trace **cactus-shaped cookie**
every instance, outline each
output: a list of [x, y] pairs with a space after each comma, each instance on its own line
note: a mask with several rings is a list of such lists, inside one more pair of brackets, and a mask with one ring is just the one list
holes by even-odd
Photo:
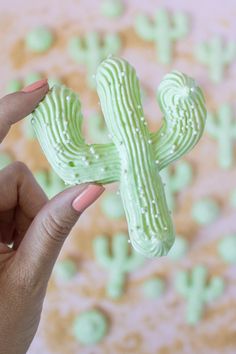
[[156, 47], [157, 57], [161, 63], [165, 64], [169, 64], [171, 62], [173, 54], [173, 43], [177, 40], [184, 37], [187, 33], [188, 29], [188, 20], [186, 15], [182, 13], [178, 12], [173, 14], [172, 19], [165, 9], [161, 9], [156, 12], [154, 19], [152, 20], [146, 15], [139, 15], [136, 19], [135, 28], [140, 37], [145, 40], [154, 42]]
[[96, 32], [88, 32], [84, 38], [76, 37], [72, 37], [69, 43], [69, 52], [71, 56], [76, 62], [86, 65], [88, 74], [87, 78], [89, 86], [92, 88], [94, 88], [96, 84], [94, 77], [97, 68], [100, 62], [109, 55], [113, 54], [117, 54], [121, 47], [121, 42], [119, 36], [116, 34], [107, 34], [102, 36]]
[[109, 238], [104, 236], [100, 236], [95, 239], [94, 244], [94, 250], [96, 258], [98, 262], [102, 267], [106, 268], [109, 272], [109, 281], [107, 287], [107, 295], [112, 298], [119, 298], [123, 294], [124, 290], [125, 281], [127, 273], [129, 273], [136, 270], [139, 266], [143, 264], [144, 259], [141, 255], [137, 253], [132, 249], [130, 254], [128, 239], [128, 235], [122, 233], [118, 233], [112, 237], [112, 243], [111, 252], [109, 252]]
[[181, 191], [182, 190], [191, 182], [192, 178], [192, 169], [190, 165], [190, 164], [185, 161], [181, 161], [183, 162], [176, 164], [173, 172], [169, 166], [161, 171], [161, 176], [165, 186], [165, 193], [167, 201], [167, 204], [172, 212], [175, 208], [175, 194]]
[[164, 117], [162, 126], [157, 132], [151, 133], [148, 128], [141, 103], [139, 82], [134, 69], [127, 61], [119, 58], [108, 58], [101, 63], [96, 73], [97, 91], [101, 102], [101, 106], [105, 120], [112, 142], [108, 144], [86, 144], [82, 132], [82, 119], [81, 106], [78, 96], [69, 89], [63, 86], [55, 86], [51, 89], [32, 114], [32, 121], [40, 144], [49, 162], [61, 178], [68, 184], [76, 184], [86, 182], [108, 183], [119, 181], [120, 193], [126, 216], [131, 243], [137, 251], [148, 257], [161, 256], [167, 253], [174, 241], [174, 234], [172, 222], [166, 202], [163, 185], [159, 173], [163, 168], [183, 155], [197, 143], [203, 133], [206, 116], [206, 110], [203, 95], [200, 88], [195, 84], [194, 80], [179, 72], [175, 71], [165, 76], [159, 87], [158, 94], [159, 105]]
[[232, 41], [225, 43], [223, 41], [220, 37], [214, 37], [207, 42], [203, 42], [197, 46], [195, 51], [196, 57], [199, 61], [207, 66], [209, 71], [209, 75], [212, 81], [216, 83], [220, 82], [223, 78], [225, 69], [236, 57], [236, 43]]
[[224, 288], [224, 283], [221, 277], [213, 276], [208, 282], [207, 268], [199, 265], [194, 267], [191, 271], [182, 271], [177, 274], [176, 279], [176, 288], [179, 293], [187, 300], [187, 313], [186, 315], [187, 323], [194, 325], [201, 319], [203, 313], [204, 305], [215, 299], [220, 296], [223, 292]]
[[206, 129], [209, 134], [218, 141], [218, 158], [220, 167], [224, 168], [228, 168], [232, 167], [234, 160], [234, 150], [236, 143], [236, 121], [233, 114], [232, 107], [228, 104], [222, 104], [216, 113], [208, 113], [208, 121], [207, 119]]

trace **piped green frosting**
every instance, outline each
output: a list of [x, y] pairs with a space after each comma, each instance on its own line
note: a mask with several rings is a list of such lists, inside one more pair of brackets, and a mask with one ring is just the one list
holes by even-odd
[[155, 133], [149, 133], [141, 102], [139, 82], [134, 69], [128, 62], [122, 59], [112, 57], [103, 61], [98, 67], [96, 76], [97, 90], [106, 124], [112, 141], [110, 144], [86, 144], [81, 130], [82, 120], [81, 106], [78, 96], [65, 86], [54, 86], [36, 108], [32, 115], [32, 122], [42, 148], [49, 162], [61, 178], [68, 184], [76, 184], [84, 182], [110, 183], [116, 181], [120, 181], [120, 192], [128, 224], [129, 234], [132, 244], [137, 251], [148, 257], [166, 255], [174, 240], [174, 232], [165, 197], [164, 190], [159, 173], [166, 166], [193, 148], [200, 138], [204, 129], [206, 114], [204, 99], [201, 89], [195, 84], [194, 80], [179, 72], [175, 71], [165, 76], [158, 89], [158, 101], [164, 117], [160, 130]]

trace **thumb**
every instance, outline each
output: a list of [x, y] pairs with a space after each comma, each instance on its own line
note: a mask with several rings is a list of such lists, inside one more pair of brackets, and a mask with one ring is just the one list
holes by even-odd
[[74, 225], [83, 211], [97, 199], [101, 195], [104, 190], [104, 186], [93, 184], [84, 184], [69, 188], [52, 198], [40, 211], [35, 217], [19, 247], [16, 253], [18, 258], [17, 262], [23, 262], [23, 268], [25, 272], [30, 271], [31, 276], [36, 280], [45, 277], [48, 279], [50, 275], [55, 262], [66, 238]]

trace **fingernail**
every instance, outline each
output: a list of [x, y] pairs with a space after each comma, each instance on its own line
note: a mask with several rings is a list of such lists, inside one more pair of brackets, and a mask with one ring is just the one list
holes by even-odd
[[21, 91], [26, 92], [31, 92], [36, 90], [42, 87], [47, 84], [47, 79], [41, 79], [43, 80], [39, 80], [23, 88]]
[[102, 185], [90, 184], [80, 195], [76, 197], [72, 203], [72, 205], [73, 209], [80, 213], [81, 213], [88, 207], [96, 200], [97, 200], [100, 195], [102, 194], [105, 189]]

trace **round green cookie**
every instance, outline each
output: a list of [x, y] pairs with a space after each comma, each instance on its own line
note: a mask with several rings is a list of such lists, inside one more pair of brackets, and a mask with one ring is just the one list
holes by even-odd
[[77, 316], [74, 322], [73, 327], [73, 333], [75, 337], [81, 344], [88, 345], [94, 344], [100, 342], [106, 334], [108, 329], [108, 323], [107, 319], [104, 314], [100, 311], [96, 309], [92, 309], [84, 312]]
[[218, 252], [219, 254], [225, 262], [230, 263], [236, 263], [236, 234], [232, 234], [228, 235], [219, 242], [218, 247]]
[[192, 217], [196, 223], [203, 225], [208, 224], [216, 220], [219, 215], [220, 211], [219, 207], [217, 203], [217, 202], [210, 198], [205, 197], [201, 199], [194, 204], [192, 208]]
[[77, 272], [77, 268], [75, 262], [69, 259], [65, 259], [67, 260], [58, 261], [55, 265], [54, 269], [55, 275], [59, 278], [63, 280], [69, 280], [75, 276]]
[[101, 207], [104, 214], [108, 217], [112, 219], [118, 219], [124, 216], [124, 210], [122, 202], [120, 196], [113, 192], [107, 192], [101, 201]]
[[148, 298], [152, 299], [157, 298], [162, 295], [165, 289], [165, 285], [163, 280], [157, 277], [155, 277], [153, 278], [148, 280], [144, 282], [142, 289], [145, 296]]
[[188, 247], [188, 243], [184, 238], [180, 236], [176, 236], [175, 241], [172, 247], [168, 253], [167, 257], [173, 260], [178, 260], [182, 258], [183, 258], [187, 251]]
[[123, 1], [119, 0], [103, 0], [101, 6], [101, 12], [103, 16], [110, 18], [114, 18], [119, 17], [123, 14], [124, 10], [124, 6]]
[[25, 39], [26, 45], [29, 50], [36, 53], [40, 53], [45, 52], [52, 46], [54, 39], [52, 32], [47, 28], [45, 27], [36, 27], [28, 33]]

